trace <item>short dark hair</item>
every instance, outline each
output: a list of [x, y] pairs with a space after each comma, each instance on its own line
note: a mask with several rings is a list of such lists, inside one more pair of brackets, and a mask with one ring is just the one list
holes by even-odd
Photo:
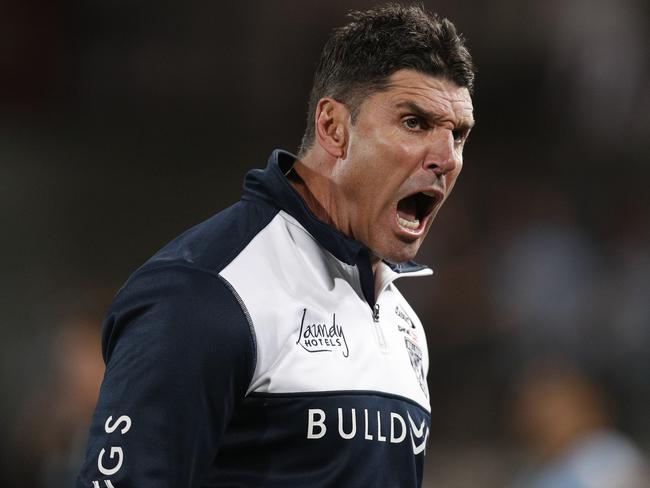
[[352, 11], [348, 15], [353, 20], [344, 26], [334, 29], [324, 47], [316, 70], [308, 107], [307, 124], [298, 154], [302, 155], [314, 144], [315, 134], [314, 119], [318, 101], [324, 97], [331, 97], [347, 105], [354, 121], [363, 100], [368, 96], [386, 88], [388, 78], [399, 69], [410, 69], [436, 76], [441, 76], [473, 91], [475, 70], [470, 54], [452, 22], [435, 14], [428, 13], [422, 6], [407, 6], [391, 3], [364, 11]]

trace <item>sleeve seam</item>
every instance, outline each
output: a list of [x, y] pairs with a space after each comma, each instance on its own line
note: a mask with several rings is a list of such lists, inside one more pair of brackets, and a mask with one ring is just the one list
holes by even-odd
[[174, 261], [176, 262], [161, 263], [160, 265], [142, 268], [138, 270], [130, 277], [122, 288], [118, 292], [117, 296], [122, 292], [135, 277], [164, 269], [171, 269], [178, 268], [196, 272], [206, 274], [214, 278], [227, 289], [238, 304], [243, 315], [248, 325], [248, 329], [250, 336], [249, 340], [252, 356], [252, 366], [247, 389], [250, 387], [257, 365], [257, 343], [254, 326], [250, 315], [240, 296], [228, 281], [218, 273], [212, 270], [196, 266], [192, 266], [182, 262]]

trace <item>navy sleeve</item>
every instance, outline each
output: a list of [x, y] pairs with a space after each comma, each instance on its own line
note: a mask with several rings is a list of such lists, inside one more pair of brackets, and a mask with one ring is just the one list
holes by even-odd
[[102, 343], [106, 369], [91, 427], [86, 459], [77, 482], [77, 488], [175, 487], [180, 488], [200, 486], [215, 458], [221, 439], [235, 408], [244, 397], [254, 370], [255, 354], [254, 338], [244, 311], [226, 282], [216, 274], [180, 265], [172, 265], [138, 272], [116, 296], [104, 324]]

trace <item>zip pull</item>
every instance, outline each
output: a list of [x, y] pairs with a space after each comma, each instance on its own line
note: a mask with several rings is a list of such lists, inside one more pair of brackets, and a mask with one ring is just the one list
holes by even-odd
[[383, 331], [379, 322], [379, 315], [380, 307], [378, 303], [376, 303], [373, 308], [373, 314], [372, 312], [373, 322], [373, 328], [374, 334], [378, 344], [381, 353], [387, 353], [387, 346], [385, 338]]

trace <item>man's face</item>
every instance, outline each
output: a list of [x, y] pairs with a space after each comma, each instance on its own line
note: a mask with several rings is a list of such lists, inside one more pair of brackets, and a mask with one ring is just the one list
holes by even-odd
[[371, 95], [362, 102], [355, 123], [349, 126], [349, 138], [344, 157], [338, 161], [334, 170], [333, 180], [339, 190], [338, 212], [345, 214], [343, 232], [368, 246], [379, 257], [394, 262], [403, 262], [414, 258], [429, 229], [433, 219], [451, 191], [462, 168], [462, 154], [464, 143], [473, 124], [473, 106], [468, 90], [450, 81], [411, 70], [399, 70], [389, 78], [388, 89]]

